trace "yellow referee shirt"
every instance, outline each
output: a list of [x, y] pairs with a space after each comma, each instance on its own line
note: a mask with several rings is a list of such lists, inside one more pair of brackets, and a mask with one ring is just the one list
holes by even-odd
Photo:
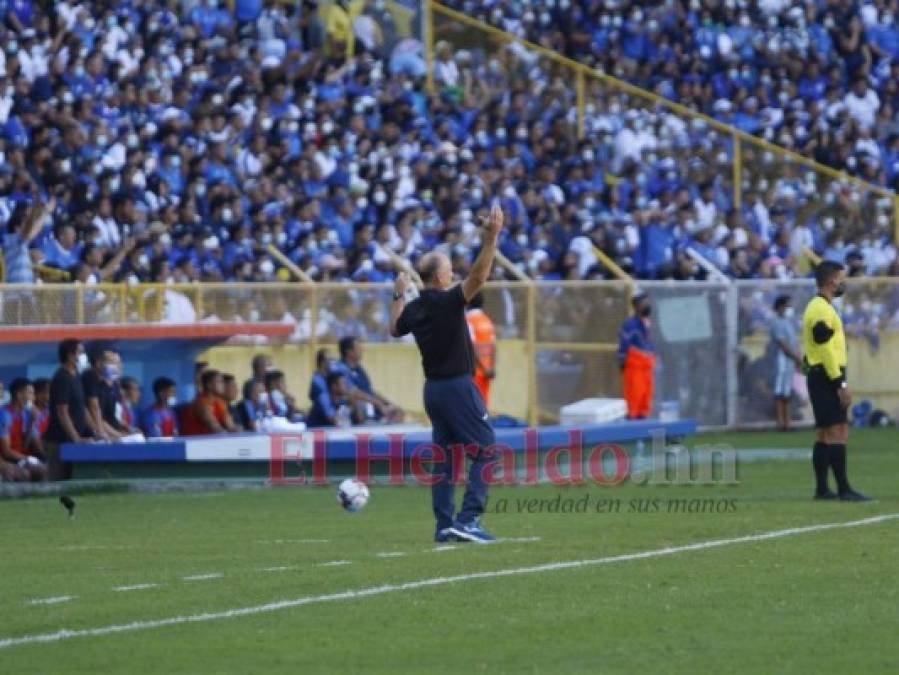
[[810, 301], [805, 310], [803, 321], [803, 337], [805, 358], [809, 366], [822, 366], [830, 379], [836, 381], [842, 380], [847, 362], [847, 352], [845, 336], [841, 319], [831, 303], [820, 295]]

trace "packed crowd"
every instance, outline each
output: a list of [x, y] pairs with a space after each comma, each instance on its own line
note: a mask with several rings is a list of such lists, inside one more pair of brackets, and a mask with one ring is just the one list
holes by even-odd
[[0, 479], [11, 481], [35, 481], [67, 477], [59, 461], [59, 444], [86, 442], [132, 442], [152, 438], [246, 432], [264, 432], [402, 421], [405, 413], [375, 389], [362, 363], [362, 340], [350, 335], [339, 341], [339, 359], [333, 359], [326, 348], [318, 350], [315, 369], [308, 391], [308, 405], [303, 405], [288, 391], [285, 373], [275, 368], [269, 356], [260, 354], [252, 358], [252, 376], [240, 386], [233, 374], [221, 372], [200, 361], [195, 366], [194, 394], [179, 402], [177, 382], [163, 375], [152, 382], [152, 401], [143, 401], [141, 382], [123, 373], [122, 357], [112, 346], [103, 343], [91, 344], [87, 350], [76, 338], [62, 341], [58, 347], [59, 367], [52, 379], [16, 378], [9, 383], [8, 394], [0, 396], [9, 400], [0, 410]]
[[452, 0], [447, 4], [464, 10], [472, 16], [714, 117], [790, 149], [798, 150], [822, 163], [894, 188], [899, 187], [899, 30], [899, 4], [894, 0], [764, 0], [758, 3], [741, 0], [638, 2], [631, 0], [488, 1]]
[[[757, 171], [744, 180], [742, 207], [735, 208], [731, 178], [732, 149], [726, 136], [613, 92], [591, 92], [586, 109], [586, 136], [578, 137], [574, 87], [533, 55], [513, 45], [494, 54], [437, 43], [434, 95], [425, 92], [426, 63], [420, 41], [398, 35], [393, 15], [382, 0], [339, 2], [319, 11], [316, 2], [236, 1], [231, 12], [223, 1], [59, 2], [47, 6], [23, 0], [0, 4], [6, 20], [0, 31], [0, 209], [7, 282], [30, 282], [37, 263], [66, 270], [79, 282], [265, 281], [286, 278], [293, 264], [317, 280], [385, 281], [394, 276], [396, 255], [414, 261], [424, 252], [440, 246], [450, 255], [456, 272], [464, 275], [479, 244], [479, 219], [493, 199], [501, 202], [510, 223], [500, 250], [535, 279], [579, 279], [609, 276], [596, 254], [597, 247], [638, 278], [697, 279], [710, 274], [702, 258], [731, 276], [783, 278], [800, 275], [806, 247], [838, 260], [855, 252], [870, 275], [897, 270], [891, 203], [844, 184], [823, 185], [815, 173], [760, 156]], [[871, 58], [852, 61], [841, 47], [826, 53], [842, 67], [840, 80], [827, 60], [810, 89], [823, 92], [819, 99], [791, 84], [803, 81], [769, 52], [747, 37], [736, 48], [732, 31], [788, 31], [796, 11], [770, 14], [773, 0], [753, 10], [733, 2], [707, 11], [689, 5], [612, 2], [590, 4], [558, 0], [550, 10], [547, 4], [474, 2], [470, 13], [628, 78], [743, 128], [747, 115], [776, 130], [773, 140], [784, 144], [803, 127], [826, 152], [842, 153], [837, 135], [858, 152], [899, 146], [883, 134], [887, 94], [868, 127], [858, 119], [862, 106], [847, 97], [872, 100], [873, 90], [839, 90], [870, 62], [869, 82], [880, 72]], [[807, 32], [830, 16], [813, 3], [800, 7]], [[750, 72], [752, 87], [738, 87], [731, 76], [733, 53]], [[869, 179], [888, 183], [865, 160], [852, 170]], [[832, 110], [835, 127], [822, 128], [818, 110]], [[832, 3], [840, 20], [849, 4]]]

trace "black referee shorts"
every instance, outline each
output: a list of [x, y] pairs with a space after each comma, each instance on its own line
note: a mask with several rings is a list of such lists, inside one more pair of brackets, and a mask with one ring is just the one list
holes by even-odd
[[847, 423], [847, 409], [843, 407], [839, 400], [838, 389], [822, 367], [812, 367], [807, 374], [807, 387], [814, 415], [816, 428], [824, 428]]

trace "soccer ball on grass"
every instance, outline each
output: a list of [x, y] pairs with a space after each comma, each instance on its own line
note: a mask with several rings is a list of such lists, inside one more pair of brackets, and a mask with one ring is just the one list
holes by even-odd
[[370, 496], [369, 488], [362, 482], [355, 478], [349, 478], [342, 481], [338, 486], [337, 497], [338, 502], [347, 512], [359, 512], [367, 503]]

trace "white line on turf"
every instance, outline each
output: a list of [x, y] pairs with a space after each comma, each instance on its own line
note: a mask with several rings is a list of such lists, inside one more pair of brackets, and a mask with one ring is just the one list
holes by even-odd
[[330, 567], [347, 565], [351, 564], [351, 561], [345, 560], [332, 560], [334, 561], [329, 561], [317, 564], [319, 566], [323, 566]]
[[256, 571], [267, 572], [276, 572], [287, 571], [295, 568], [289, 566], [274, 566], [270, 567], [257, 568], [259, 569]]
[[50, 605], [59, 604], [71, 601], [75, 596], [64, 595], [66, 596], [56, 596], [52, 597], [31, 599], [27, 601], [27, 605]]
[[35, 643], [50, 643], [82, 637], [96, 637], [190, 623], [200, 623], [268, 613], [307, 605], [358, 599], [385, 594], [460, 583], [474, 580], [530, 574], [601, 565], [666, 556], [685, 552], [709, 549], [744, 543], [757, 542], [837, 529], [860, 527], [898, 519], [899, 513], [892, 513], [858, 520], [789, 528], [730, 538], [713, 540], [634, 553], [598, 558], [549, 563], [527, 567], [511, 568], [377, 586], [328, 594], [316, 595], [221, 611], [110, 625], [85, 629], [62, 629], [53, 633], [34, 634], [0, 639], [0, 649]]
[[222, 573], [208, 573], [206, 574], [191, 575], [182, 577], [182, 580], [187, 581], [196, 581], [207, 580], [221, 578], [225, 575]]
[[376, 557], [383, 558], [389, 558], [400, 557], [406, 555], [404, 552], [396, 551], [391, 551], [387, 552], [382, 552], [376, 553]]
[[272, 540], [257, 540], [256, 544], [273, 544], [277, 545], [290, 544], [323, 543], [330, 543], [330, 540], [326, 539], [276, 539]]
[[67, 545], [59, 547], [59, 550], [66, 551], [81, 551], [104, 550], [128, 550], [136, 548], [136, 546], [130, 545]]
[[131, 591], [148, 589], [153, 588], [160, 586], [160, 584], [156, 583], [140, 583], [142, 584], [125, 585], [114, 587], [113, 586], [112, 590], [118, 592], [127, 592]]
[[436, 546], [428, 550], [435, 552], [440, 552], [453, 550], [459, 547], [455, 545], [443, 545], [439, 546]]

